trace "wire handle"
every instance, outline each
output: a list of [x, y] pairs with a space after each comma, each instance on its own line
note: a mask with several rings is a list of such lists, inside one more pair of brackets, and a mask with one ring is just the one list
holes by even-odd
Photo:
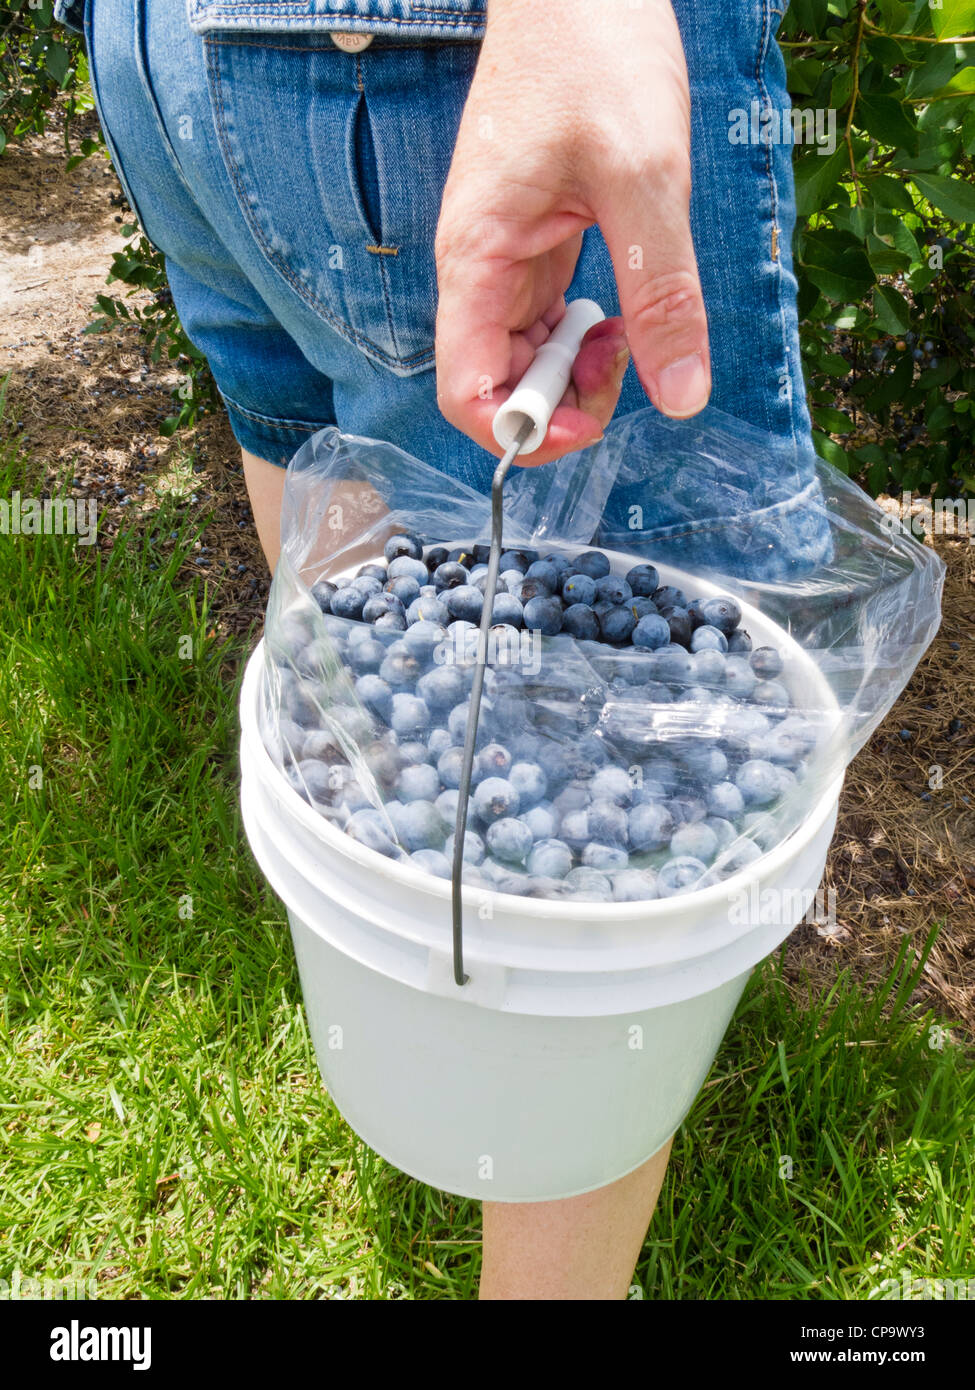
[[492, 479], [491, 543], [478, 638], [476, 665], [469, 702], [462, 771], [459, 782], [452, 865], [452, 920], [453, 972], [456, 985], [463, 986], [470, 980], [463, 970], [463, 912], [462, 891], [465, 836], [476, 741], [487, 654], [487, 650], [503, 544], [503, 485], [510, 467], [520, 452], [531, 452], [538, 447], [547, 432], [549, 421], [567, 386], [576, 355], [587, 330], [605, 317], [602, 311], [592, 300], [575, 300], [567, 306], [566, 313], [549, 338], [536, 351], [535, 358], [516, 389], [496, 413], [493, 426], [495, 437], [506, 451], [496, 469]]

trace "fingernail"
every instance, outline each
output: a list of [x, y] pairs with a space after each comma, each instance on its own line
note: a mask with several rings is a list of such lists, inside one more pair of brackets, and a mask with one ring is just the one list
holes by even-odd
[[613, 367], [614, 375], [621, 378], [625, 372], [631, 356], [628, 346], [624, 345], [615, 355], [613, 361]]
[[694, 415], [706, 405], [709, 395], [708, 382], [701, 353], [695, 352], [671, 363], [661, 371], [658, 378], [659, 404], [663, 413], [678, 418]]

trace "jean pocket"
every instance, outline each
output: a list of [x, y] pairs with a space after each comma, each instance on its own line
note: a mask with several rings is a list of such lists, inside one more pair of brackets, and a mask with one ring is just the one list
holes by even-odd
[[388, 49], [373, 55], [345, 55], [323, 36], [293, 35], [283, 38], [222, 32], [205, 36], [208, 80], [221, 152], [239, 210], [266, 263], [285, 288], [370, 359], [403, 377], [432, 367], [436, 309], [436, 275], [433, 247], [440, 200], [467, 86], [463, 65], [474, 60], [432, 49]]

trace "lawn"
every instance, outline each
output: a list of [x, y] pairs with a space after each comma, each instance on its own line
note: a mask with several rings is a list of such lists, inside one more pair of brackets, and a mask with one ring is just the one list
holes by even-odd
[[[242, 664], [259, 633], [232, 634], [210, 610], [207, 577], [183, 578], [182, 558], [197, 536], [175, 497], [161, 497], [148, 525], [125, 522], [108, 548], [61, 536], [0, 536], [0, 585], [6, 601], [0, 662], [0, 729], [4, 766], [0, 924], [2, 1061], [0, 1149], [0, 1280], [65, 1280], [105, 1298], [472, 1299], [480, 1260], [478, 1207], [410, 1180], [364, 1149], [329, 1102], [316, 1073], [284, 911], [265, 886], [246, 845], [237, 804], [236, 699]], [[826, 991], [811, 982], [802, 1007], [777, 955], [755, 974], [703, 1091], [677, 1140], [661, 1203], [637, 1270], [634, 1298], [725, 1299], [876, 1298], [882, 1279], [974, 1277], [972, 1130], [975, 1076], [962, 1028], [911, 1001], [922, 966], [906, 945], [884, 988], [867, 988], [840, 972]], [[0, 497], [41, 495], [45, 468], [10, 445], [0, 458]]]

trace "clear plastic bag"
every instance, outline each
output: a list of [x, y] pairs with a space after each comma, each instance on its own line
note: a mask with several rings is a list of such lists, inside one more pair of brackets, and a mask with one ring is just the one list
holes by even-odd
[[[465, 844], [465, 879], [502, 892], [607, 902], [668, 896], [730, 877], [792, 833], [835, 782], [900, 694], [939, 626], [943, 564], [858, 487], [806, 448], [789, 446], [715, 410], [675, 423], [648, 409], [612, 423], [600, 444], [550, 465], [513, 468], [505, 485], [504, 551], [529, 551], [501, 570], [510, 624], [492, 628]], [[385, 585], [384, 545], [406, 533], [430, 548], [477, 551], [468, 564], [487, 561], [491, 500], [391, 445], [325, 429], [300, 449], [288, 469], [282, 519], [282, 551], [268, 604], [262, 730], [266, 745], [291, 784], [319, 813], [373, 849], [449, 878], [459, 757], [477, 648], [477, 583], [413, 597], [411, 581], [397, 585], [404, 612], [376, 626], [329, 610], [357, 611], [348, 580], [373, 564], [372, 583], [356, 581], [364, 603]], [[583, 551], [609, 561], [588, 560], [602, 612], [565, 618], [566, 599], [535, 610], [527, 602], [561, 589]], [[409, 554], [416, 588], [434, 572]], [[522, 564], [554, 555], [535, 582]], [[640, 565], [654, 567], [627, 586], [618, 581]], [[576, 583], [566, 597], [590, 597]]]

